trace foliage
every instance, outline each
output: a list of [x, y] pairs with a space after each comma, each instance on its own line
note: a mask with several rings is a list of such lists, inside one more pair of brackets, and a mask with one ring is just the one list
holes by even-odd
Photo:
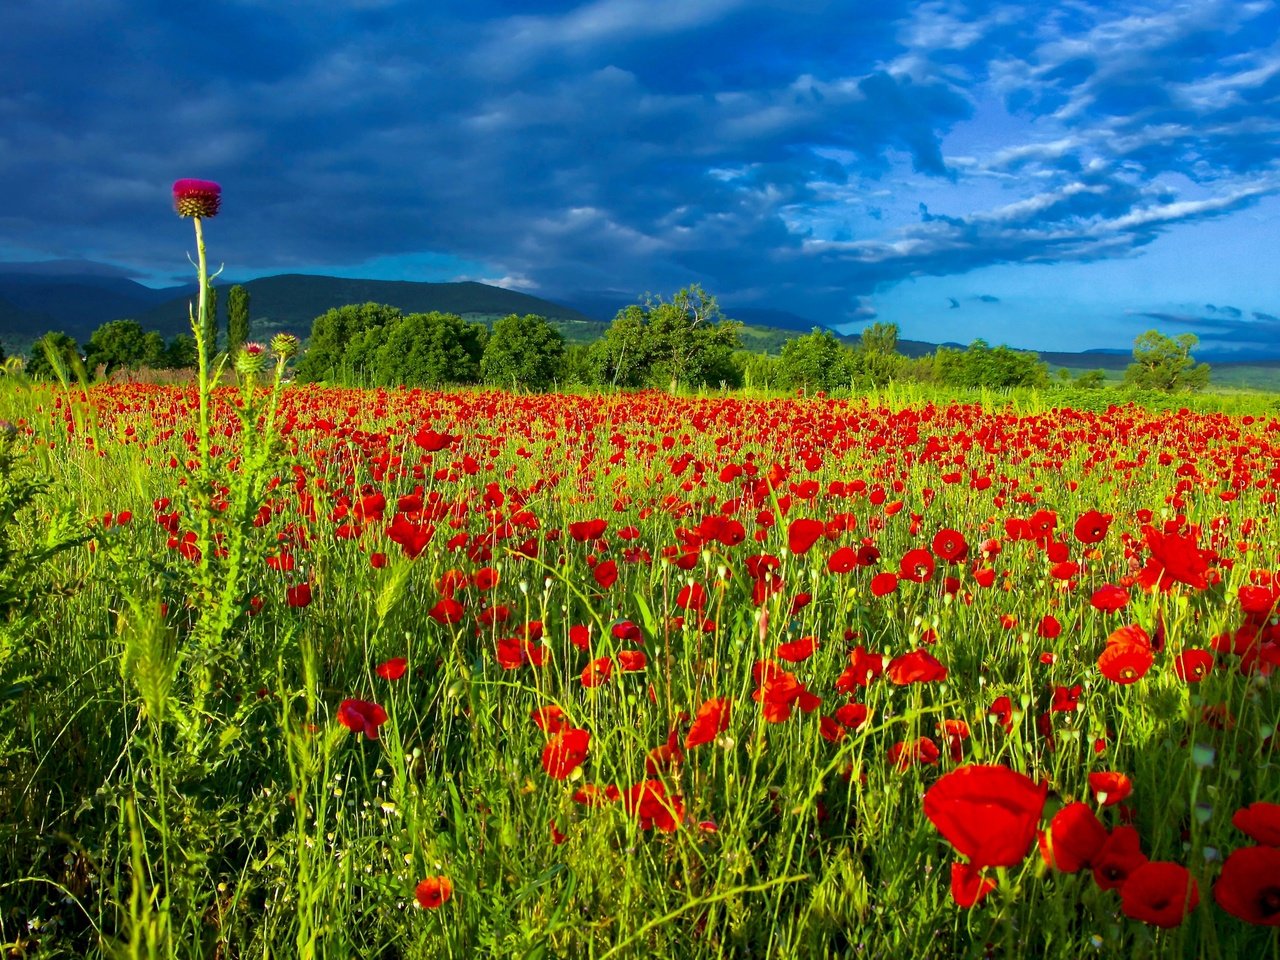
[[948, 386], [1002, 388], [1022, 386], [1029, 387], [1043, 387], [1049, 385], [1048, 366], [1033, 353], [1013, 350], [1003, 344], [992, 349], [985, 340], [975, 339], [964, 352], [941, 346], [932, 358], [932, 379]]
[[865, 354], [881, 354], [888, 355], [897, 353], [897, 343], [899, 332], [897, 325], [893, 323], [875, 322], [862, 330], [860, 335], [861, 343], [861, 352]]
[[[75, 378], [75, 368], [81, 361], [79, 345], [71, 336], [59, 331], [48, 331], [33, 344], [25, 366], [25, 374], [33, 379], [60, 380], [70, 380]], [[54, 365], [55, 361], [63, 369], [60, 376]]]
[[300, 382], [318, 382], [326, 380], [339, 380], [351, 376], [362, 368], [350, 366], [347, 347], [358, 339], [368, 345], [361, 347], [360, 359], [367, 362], [382, 327], [399, 320], [403, 316], [400, 308], [369, 302], [361, 305], [354, 304], [331, 309], [314, 319], [306, 350], [296, 367], [295, 378]]
[[250, 294], [244, 286], [238, 284], [231, 287], [228, 294], [227, 312], [228, 316], [228, 333], [227, 348], [229, 353], [234, 353], [249, 340], [250, 328]]
[[380, 344], [373, 348], [373, 327], [352, 343], [353, 368], [372, 350], [371, 383], [385, 385], [433, 386], [475, 383], [480, 379], [480, 365], [489, 332], [483, 324], [468, 323], [455, 314], [433, 312], [409, 314], [379, 330]]
[[194, 337], [189, 334], [177, 334], [169, 342], [165, 349], [161, 365], [166, 369], [191, 369], [196, 367], [198, 361], [196, 345]]
[[793, 390], [797, 389], [829, 391], [850, 385], [855, 365], [854, 351], [840, 342], [830, 330], [815, 328], [809, 333], [789, 340], [783, 347], [777, 364], [776, 385], [783, 389]]
[[207, 287], [207, 312], [204, 319], [203, 340], [206, 351], [206, 364], [211, 363], [213, 358], [217, 354], [218, 330], [218, 311], [219, 291], [211, 281]]
[[165, 352], [165, 343], [158, 333], [145, 331], [137, 321], [125, 319], [107, 322], [96, 329], [91, 336], [86, 348], [85, 365], [91, 372], [101, 367], [107, 375], [119, 369], [137, 369], [143, 367], [158, 367], [162, 365]]
[[1204, 389], [1210, 381], [1210, 368], [1208, 364], [1195, 362], [1190, 352], [1198, 345], [1198, 337], [1191, 333], [1183, 333], [1174, 338], [1170, 338], [1153, 329], [1145, 332], [1135, 339], [1132, 364], [1126, 370], [1125, 383], [1140, 389], [1158, 390], [1168, 392], [1192, 392]]
[[1102, 369], [1094, 369], [1081, 372], [1074, 382], [1076, 386], [1083, 389], [1100, 389], [1105, 386], [1107, 380], [1106, 371]]
[[741, 384], [741, 374], [732, 356], [739, 344], [738, 332], [741, 325], [723, 317], [716, 299], [697, 284], [680, 290], [668, 301], [648, 296], [642, 305], [632, 305], [619, 312], [603, 338], [592, 347], [593, 382], [600, 385], [622, 387], [648, 387], [662, 389]]
[[565, 348], [564, 337], [541, 316], [509, 314], [495, 323], [483, 352], [480, 368], [481, 378], [487, 383], [499, 386], [540, 391], [548, 389], [562, 376]]

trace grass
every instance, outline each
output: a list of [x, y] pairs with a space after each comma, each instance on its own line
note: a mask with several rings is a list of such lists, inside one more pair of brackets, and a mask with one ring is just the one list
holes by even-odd
[[[1171, 413], [1110, 403], [1079, 411], [1055, 392], [945, 396], [901, 385], [869, 398], [519, 396], [490, 392], [283, 389], [274, 422], [269, 391], [220, 390], [201, 439], [196, 389], [124, 384], [81, 391], [10, 383], [0, 396], [0, 415], [17, 425], [3, 487], [22, 501], [0, 517], [9, 545], [0, 562], [28, 592], [7, 602], [0, 666], [0, 943], [13, 956], [585, 957], [1280, 956], [1275, 932], [1228, 915], [1212, 896], [1225, 856], [1253, 842], [1232, 824], [1238, 808], [1280, 798], [1274, 742], [1278, 706], [1265, 627], [1252, 660], [1224, 652], [1201, 683], [1179, 680], [1172, 659], [1243, 626], [1238, 590], [1255, 578], [1274, 587], [1277, 431], [1271, 398], [1239, 395], [1177, 400]], [[1015, 865], [987, 870], [996, 889], [972, 910], [954, 903], [949, 881], [958, 853], [923, 812], [922, 796], [951, 771], [999, 763], [1050, 785], [1041, 828], [1069, 801], [1085, 801], [1109, 829], [1131, 820], [1148, 858], [1182, 864], [1199, 885], [1199, 905], [1169, 930], [1126, 917], [1118, 893], [1048, 867], [1034, 848]], [[1152, 554], [1144, 527], [1190, 534], [1218, 582], [1147, 593], [1133, 579]], [[1129, 686], [1106, 680], [1096, 664], [1114, 630], [1133, 622], [1164, 641], [1148, 674]], [[891, 660], [923, 648], [947, 667], [945, 680], [841, 684], [856, 647]], [[870, 582], [948, 528], [965, 537], [968, 557], [878, 596]], [[530, 716], [553, 705], [590, 738], [585, 757], [554, 779], [555, 742]], [[760, 661], [770, 660], [823, 701], [809, 713], [794, 696], [786, 719], [768, 723], [764, 706], [788, 685], [762, 689]], [[374, 740], [338, 721], [345, 700], [377, 702], [387, 715]], [[691, 720], [711, 697], [729, 701], [728, 726], [690, 747]], [[1134, 788], [1122, 805], [1100, 806], [1087, 775], [1122, 771]], [[1080, 543], [1072, 526], [1089, 509], [1113, 516], [1101, 543]], [[870, 542], [880, 554], [871, 565], [833, 573], [832, 554]], [[433, 910], [416, 906], [415, 885], [445, 876], [453, 895]], [[829, 525], [811, 548], [790, 550], [792, 523], [810, 517]], [[1104, 584], [1125, 586], [1128, 606], [1103, 613], [1089, 599]], [[863, 726], [832, 728], [838, 707], [854, 701], [869, 711]], [[817, 651], [798, 663], [779, 660], [781, 645], [812, 636]], [[399, 513], [402, 529], [427, 541], [416, 558], [387, 533]], [[584, 668], [608, 657], [608, 683], [584, 685]], [[682, 588], [704, 587], [704, 609], [681, 607]], [[1013, 710], [1008, 733], [989, 711], [1004, 696]], [[1061, 551], [1081, 568], [1066, 580], [1052, 572]], [[1016, 522], [1037, 515], [1045, 531], [1020, 539]], [[376, 669], [396, 657], [408, 664], [399, 680]], [[574, 538], [586, 520], [604, 520], [603, 533]], [[964, 721], [967, 738], [939, 732], [943, 721]], [[741, 522], [738, 539], [709, 516]]]

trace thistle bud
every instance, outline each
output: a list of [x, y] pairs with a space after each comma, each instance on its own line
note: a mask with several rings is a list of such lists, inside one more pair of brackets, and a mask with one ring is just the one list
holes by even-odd
[[182, 179], [175, 181], [172, 188], [175, 208], [179, 216], [186, 218], [191, 217], [209, 218], [217, 215], [221, 197], [221, 186], [215, 182], [196, 179]]
[[257, 374], [263, 370], [267, 360], [266, 349], [261, 343], [245, 343], [236, 356], [234, 365], [238, 374], [245, 376]]
[[279, 333], [272, 338], [271, 343], [272, 352], [278, 357], [288, 361], [299, 353], [301, 344], [299, 338], [290, 333]]

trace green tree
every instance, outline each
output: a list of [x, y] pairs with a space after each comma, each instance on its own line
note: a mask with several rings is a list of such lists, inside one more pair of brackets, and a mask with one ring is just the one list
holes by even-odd
[[375, 332], [371, 342], [376, 342], [381, 327], [399, 320], [403, 316], [399, 308], [370, 302], [360, 305], [350, 305], [331, 309], [313, 321], [306, 351], [297, 365], [295, 376], [299, 382], [317, 382], [323, 380], [338, 380], [351, 376], [354, 368], [346, 365], [347, 347], [356, 339], [369, 332]]
[[100, 326], [92, 333], [86, 349], [86, 366], [91, 372], [101, 367], [106, 375], [120, 369], [135, 369], [146, 366], [157, 367], [163, 362], [164, 342], [158, 334], [145, 332], [137, 321], [124, 319], [111, 321]]
[[1013, 350], [1003, 345], [993, 348], [983, 339], [975, 339], [965, 351], [940, 347], [934, 356], [935, 378], [948, 386], [1003, 388], [1022, 386], [1031, 387], [1046, 387], [1049, 382], [1048, 366], [1035, 353]]
[[556, 377], [562, 386], [589, 386], [596, 382], [592, 365], [591, 347], [585, 344], [567, 344], [564, 350], [561, 368]]
[[897, 343], [899, 332], [897, 325], [892, 323], [876, 322], [865, 328], [861, 332], [861, 349], [863, 353], [893, 354], [897, 353]]
[[28, 376], [35, 379], [58, 379], [58, 373], [50, 359], [51, 351], [55, 360], [62, 368], [62, 375], [70, 379], [76, 377], [75, 368], [81, 361], [79, 344], [71, 337], [62, 331], [51, 331], [46, 333], [33, 344], [25, 366], [25, 371]]
[[1133, 361], [1126, 370], [1125, 383], [1140, 388], [1170, 392], [1202, 390], [1210, 382], [1210, 368], [1208, 364], [1195, 362], [1190, 352], [1198, 345], [1198, 339], [1194, 334], [1186, 333], [1170, 338], [1153, 329], [1145, 332], [1134, 340]]
[[244, 286], [238, 284], [231, 287], [228, 294], [228, 334], [227, 349], [229, 353], [235, 354], [243, 344], [249, 340], [250, 326], [250, 294]]
[[480, 364], [488, 337], [488, 330], [483, 324], [467, 323], [459, 315], [434, 312], [409, 314], [384, 328], [382, 342], [373, 357], [372, 370], [374, 382], [384, 385], [432, 386], [475, 383], [480, 380]]
[[523, 315], [511, 314], [495, 322], [482, 356], [480, 370], [482, 379], [487, 383], [540, 391], [550, 388], [559, 376], [564, 357], [564, 337], [541, 316], [531, 314]]
[[742, 377], [744, 385], [749, 388], [766, 389], [777, 385], [780, 359], [763, 352], [739, 353], [739, 365], [742, 370]]
[[1095, 369], [1081, 372], [1074, 382], [1076, 386], [1083, 389], [1098, 389], [1103, 387], [1106, 382], [1106, 372], [1102, 369]]
[[194, 337], [189, 334], [176, 334], [165, 348], [161, 365], [166, 369], [190, 369], [197, 366], [197, 355]]
[[831, 331], [815, 327], [810, 333], [790, 339], [782, 347], [777, 367], [776, 385], [784, 389], [828, 390], [850, 386], [853, 372], [853, 352], [839, 341]]
[[732, 356], [740, 345], [739, 332], [741, 324], [723, 317], [716, 299], [697, 284], [679, 290], [669, 301], [648, 297], [643, 305], [632, 305], [619, 312], [604, 337], [593, 347], [591, 361], [595, 382], [622, 387], [641, 387], [672, 388], [726, 385], [739, 386], [742, 372]]

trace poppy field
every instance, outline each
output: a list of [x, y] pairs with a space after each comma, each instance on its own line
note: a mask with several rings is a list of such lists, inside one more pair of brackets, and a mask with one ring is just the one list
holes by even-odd
[[0, 599], [7, 615], [0, 650], [0, 951], [10, 956], [251, 957], [1280, 957], [1280, 773], [1278, 766], [1280, 416], [1111, 408], [1103, 411], [871, 397], [577, 396], [256, 386], [252, 374], [237, 388], [9, 386], [0, 396]]

